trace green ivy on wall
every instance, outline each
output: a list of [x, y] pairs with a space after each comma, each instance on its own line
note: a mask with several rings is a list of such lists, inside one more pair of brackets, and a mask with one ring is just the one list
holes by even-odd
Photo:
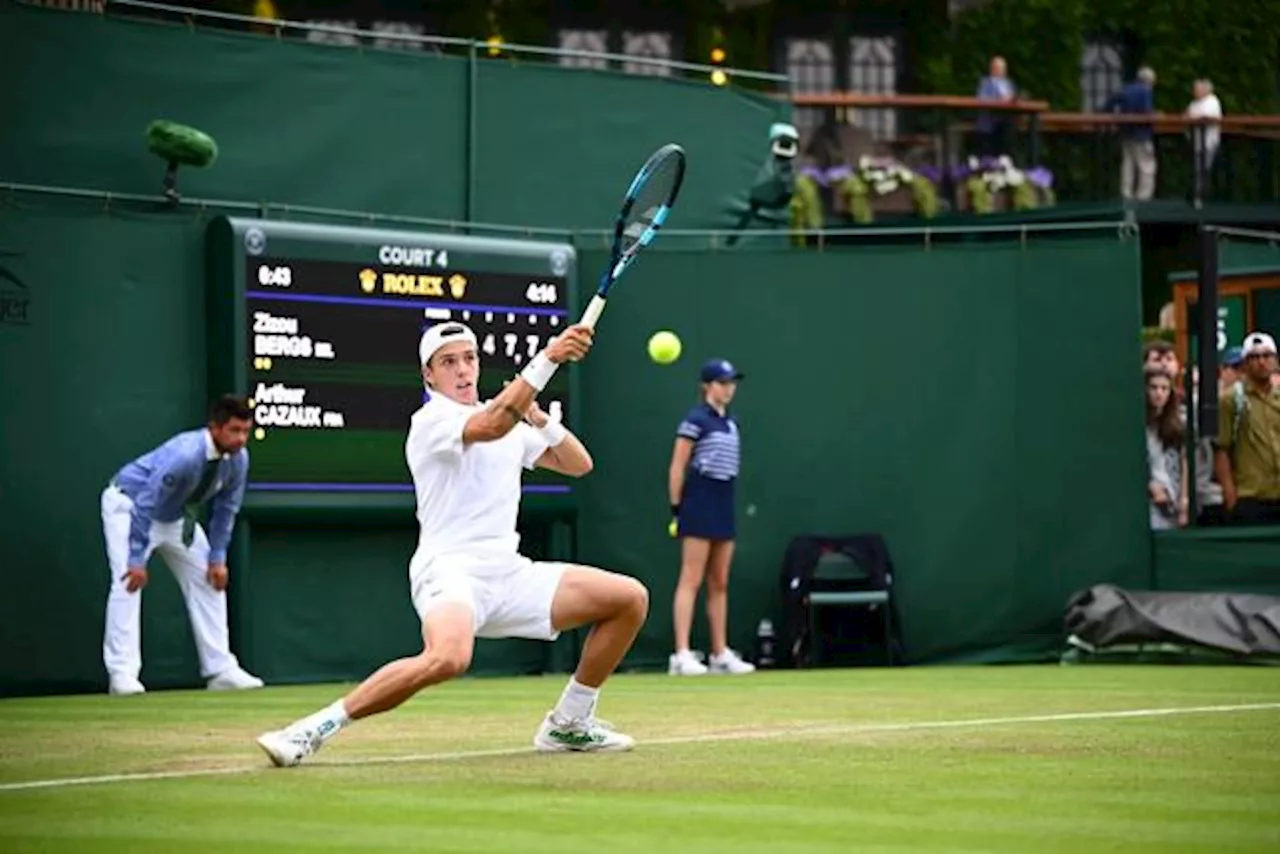
[[1159, 110], [1176, 114], [1185, 110], [1195, 78], [1210, 77], [1227, 113], [1269, 113], [1278, 109], [1276, 71], [1280, 64], [1280, 15], [1275, 4], [1261, 0], [992, 0], [956, 15], [947, 38], [926, 40], [929, 55], [920, 57], [919, 79], [922, 91], [973, 95], [992, 55], [1005, 55], [1015, 83], [1032, 98], [1047, 100], [1054, 110], [1075, 111], [1081, 107], [1080, 58], [1085, 38], [1109, 33], [1135, 46], [1134, 62], [1150, 64], [1157, 73], [1156, 102]]
[[1083, 0], [993, 0], [987, 4], [958, 15], [952, 26], [950, 80], [923, 81], [927, 91], [946, 91], [954, 94], [975, 95], [981, 78], [987, 74], [990, 57], [998, 53], [1006, 58], [1011, 76], [1021, 93], [1030, 98], [1047, 101], [1059, 109], [1075, 109], [1079, 102], [1079, 67], [1083, 41]]

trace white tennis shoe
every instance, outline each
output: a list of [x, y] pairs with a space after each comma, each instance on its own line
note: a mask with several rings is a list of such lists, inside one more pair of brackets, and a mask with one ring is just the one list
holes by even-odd
[[112, 674], [109, 678], [109, 694], [119, 696], [133, 695], [145, 693], [145, 687], [137, 677], [121, 674]]
[[700, 676], [708, 673], [708, 667], [699, 660], [698, 655], [688, 649], [672, 654], [669, 658], [668, 674], [675, 676]]
[[290, 727], [280, 730], [268, 732], [258, 737], [256, 743], [277, 767], [290, 767], [298, 765], [305, 759], [318, 751], [323, 742], [317, 733]]
[[717, 674], [742, 675], [752, 673], [756, 670], [754, 665], [745, 661], [732, 649], [728, 648], [718, 655], [712, 655], [709, 661], [711, 674]]
[[259, 678], [250, 674], [239, 667], [234, 667], [209, 679], [207, 683], [207, 688], [214, 691], [225, 690], [245, 690], [256, 689], [264, 687], [264, 682]]
[[619, 752], [631, 750], [635, 745], [635, 740], [629, 736], [616, 732], [611, 724], [597, 718], [573, 719], [565, 718], [552, 711], [547, 715], [532, 741], [536, 749], [541, 752]]

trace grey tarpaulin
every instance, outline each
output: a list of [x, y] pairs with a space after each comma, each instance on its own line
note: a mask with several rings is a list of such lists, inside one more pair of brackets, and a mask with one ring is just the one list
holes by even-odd
[[1280, 597], [1251, 594], [1128, 591], [1106, 584], [1091, 587], [1074, 595], [1068, 603], [1065, 615], [1066, 632], [1096, 648], [1120, 644], [1169, 642], [1202, 646], [1240, 655], [1280, 655]]

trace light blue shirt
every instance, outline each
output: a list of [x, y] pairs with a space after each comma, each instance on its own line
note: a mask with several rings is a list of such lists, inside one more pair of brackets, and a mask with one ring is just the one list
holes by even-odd
[[982, 79], [976, 96], [981, 99], [1004, 100], [1011, 98], [1013, 94], [1013, 84], [1007, 77], [1001, 78], [987, 76]]
[[[124, 466], [111, 482], [132, 500], [128, 565], [142, 566], [148, 549], [151, 524], [155, 522], [171, 522], [182, 519], [185, 505], [211, 500], [211, 510], [207, 532], [210, 547], [209, 564], [224, 564], [234, 523], [242, 502], [246, 484], [249, 459], [247, 449], [228, 456], [218, 452], [207, 429], [202, 428], [177, 434], [156, 448]], [[201, 481], [206, 461], [220, 459], [217, 476], [206, 495], [198, 496], [192, 494]]]
[[[1013, 82], [1006, 77], [999, 78], [987, 76], [981, 79], [977, 94], [977, 98], [985, 100], [1005, 100], [1011, 98], [1014, 94]], [[976, 126], [979, 132], [990, 132], [996, 120], [991, 116], [989, 111], [983, 111], [978, 114]]]

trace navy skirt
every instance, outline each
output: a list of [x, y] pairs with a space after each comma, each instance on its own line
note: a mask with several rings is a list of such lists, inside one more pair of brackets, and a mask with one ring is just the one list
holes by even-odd
[[716, 480], [691, 471], [686, 478], [679, 512], [678, 535], [713, 540], [734, 540], [736, 532], [735, 521], [734, 480]]

